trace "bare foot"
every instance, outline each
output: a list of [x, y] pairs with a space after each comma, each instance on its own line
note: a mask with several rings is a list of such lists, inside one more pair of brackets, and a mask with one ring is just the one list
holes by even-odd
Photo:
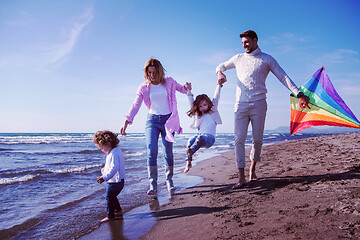
[[191, 161], [187, 160], [186, 162], [186, 166], [184, 170], [184, 173], [187, 173], [190, 169], [192, 166]]
[[246, 185], [246, 181], [241, 181], [243, 182], [238, 181], [232, 188], [233, 189], [240, 189], [245, 187]]
[[252, 181], [257, 181], [258, 179], [255, 173], [255, 171], [250, 171], [249, 174], [249, 179], [250, 183]]
[[100, 220], [101, 223], [113, 220], [114, 219], [111, 219], [107, 217], [103, 218], [105, 219]]

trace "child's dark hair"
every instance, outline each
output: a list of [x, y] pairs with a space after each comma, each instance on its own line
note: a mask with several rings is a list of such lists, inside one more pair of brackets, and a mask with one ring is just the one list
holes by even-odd
[[114, 148], [118, 146], [119, 142], [120, 142], [118, 138], [116, 137], [119, 135], [108, 130], [103, 130], [105, 131], [99, 131], [95, 133], [93, 141], [96, 145], [100, 146], [104, 145], [108, 145], [112, 148]]
[[188, 116], [191, 117], [195, 115], [202, 116], [203, 113], [199, 110], [199, 106], [202, 101], [206, 101], [209, 107], [204, 113], [205, 114], [210, 113], [208, 112], [212, 111], [212, 107], [214, 106], [212, 102], [209, 97], [205, 94], [200, 94], [202, 95], [198, 95], [193, 103], [192, 107], [191, 108], [187, 113]]

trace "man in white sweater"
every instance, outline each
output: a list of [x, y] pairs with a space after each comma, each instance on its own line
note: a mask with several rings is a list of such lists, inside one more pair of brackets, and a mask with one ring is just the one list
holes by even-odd
[[239, 181], [232, 188], [237, 189], [244, 187], [246, 183], [244, 171], [245, 165], [245, 143], [247, 135], [248, 126], [251, 121], [252, 127], [252, 147], [250, 155], [251, 164], [249, 174], [249, 181], [253, 181], [257, 180], [255, 169], [256, 163], [260, 161], [260, 156], [262, 145], [264, 127], [267, 108], [266, 95], [267, 91], [265, 83], [267, 76], [270, 71], [278, 78], [280, 82], [300, 99], [300, 108], [308, 107], [309, 97], [305, 96], [297, 87], [273, 57], [262, 52], [257, 44], [258, 40], [257, 34], [253, 30], [248, 30], [240, 35], [245, 53], [238, 54], [234, 56], [227, 61], [218, 65], [216, 71], [219, 85], [227, 81], [223, 72], [232, 68], [236, 69], [238, 79], [237, 83], [235, 109], [235, 150], [236, 166], [238, 170]]

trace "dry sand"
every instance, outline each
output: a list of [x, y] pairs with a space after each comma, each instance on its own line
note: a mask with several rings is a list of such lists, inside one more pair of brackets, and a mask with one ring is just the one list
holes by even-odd
[[[204, 161], [192, 168], [188, 174], [203, 176], [205, 182], [175, 195], [173, 200], [153, 213], [157, 220], [156, 226], [142, 239], [207, 239], [356, 239], [360, 239], [360, 132], [350, 134], [325, 136], [285, 142], [263, 147], [262, 160], [257, 166], [258, 181], [249, 183], [246, 188], [238, 190], [230, 189], [237, 180], [233, 151], [225, 153], [220, 156]], [[247, 158], [246, 174], [250, 164]]]

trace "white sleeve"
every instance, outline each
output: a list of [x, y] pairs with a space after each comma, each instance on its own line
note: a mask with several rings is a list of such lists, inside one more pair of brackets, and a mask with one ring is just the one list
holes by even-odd
[[105, 164], [109, 164], [109, 168], [110, 167], [107, 172], [103, 173], [103, 176], [102, 176], [105, 181], [107, 181], [113, 177], [116, 173], [118, 170], [120, 165], [119, 156], [117, 156], [111, 153], [107, 157], [110, 159], [107, 159], [107, 163]]
[[215, 90], [214, 97], [213, 95], [213, 99], [212, 101], [216, 109], [217, 109], [220, 97], [221, 89], [221, 85], [218, 84]]
[[227, 61], [218, 65], [216, 68], [216, 74], [219, 71], [223, 72], [229, 69], [235, 68], [235, 63], [239, 56], [239, 54], [238, 54], [234, 56]]
[[194, 98], [193, 96], [195, 96], [190, 92], [187, 93], [188, 101], [191, 108], [193, 106]]
[[300, 92], [296, 85], [295, 84], [281, 67], [275, 59], [271, 57], [270, 68], [271, 71], [278, 79], [283, 85], [296, 95]]

